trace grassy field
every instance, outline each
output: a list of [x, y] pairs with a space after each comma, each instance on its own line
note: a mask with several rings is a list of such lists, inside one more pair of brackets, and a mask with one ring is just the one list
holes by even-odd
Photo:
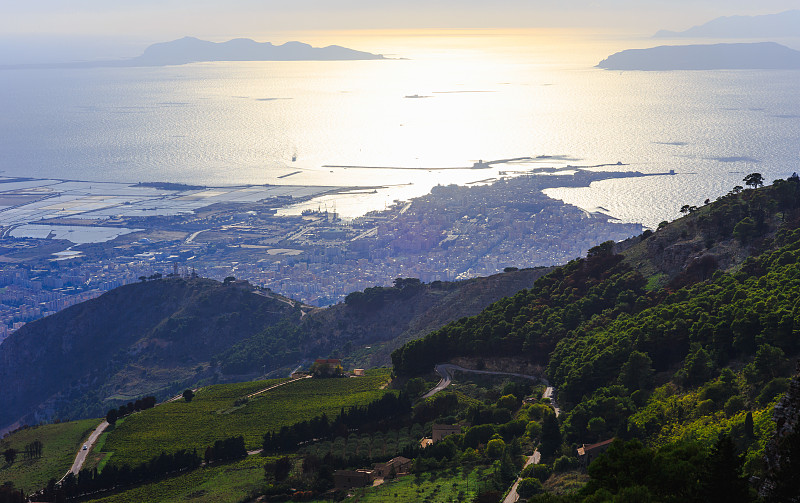
[[420, 477], [412, 475], [404, 476], [375, 487], [354, 490], [354, 495], [345, 501], [355, 503], [417, 502], [436, 503], [471, 501], [476, 495], [482, 480], [488, 476], [482, 473], [482, 467], [468, 472], [451, 470], [430, 473], [426, 473]]
[[17, 488], [22, 488], [27, 492], [31, 492], [45, 486], [50, 478], [60, 479], [69, 469], [73, 462], [77, 453], [84, 441], [89, 435], [100, 423], [101, 419], [89, 419], [78, 421], [43, 425], [19, 431], [0, 441], [0, 451], [4, 451], [10, 447], [20, 451], [24, 450], [26, 444], [38, 440], [43, 443], [42, 457], [37, 459], [25, 459], [23, 454], [18, 454], [17, 458], [11, 466], [7, 465], [4, 460], [0, 460], [0, 483], [11, 480]]
[[235, 405], [237, 399], [281, 381], [280, 380], [262, 381], [211, 386], [199, 390], [190, 404], [182, 400], [165, 404], [129, 416], [106, 437], [102, 450], [109, 455], [109, 462], [113, 464], [138, 464], [164, 452], [173, 452], [179, 449], [203, 449], [218, 440], [243, 434], [248, 450], [260, 448], [264, 433], [325, 413], [334, 417], [343, 406], [363, 405], [380, 397], [385, 391], [381, 388], [389, 379], [389, 369], [368, 370], [366, 377], [321, 380], [306, 379], [290, 383], [253, 398], [244, 404]]
[[270, 459], [259, 456], [250, 456], [246, 459], [218, 466], [202, 467], [189, 473], [127, 490], [122, 492], [90, 501], [100, 503], [178, 502], [208, 503], [238, 503], [242, 501], [249, 501], [248, 496], [263, 487], [264, 479], [263, 465]]

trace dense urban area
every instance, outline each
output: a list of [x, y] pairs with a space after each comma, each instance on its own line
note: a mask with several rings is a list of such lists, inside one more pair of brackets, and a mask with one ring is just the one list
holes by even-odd
[[[83, 187], [66, 208], [58, 208], [64, 182], [47, 188], [27, 180], [5, 179], [6, 192], [0, 192], [6, 206], [0, 207], [0, 260], [3, 265], [0, 275], [0, 340], [29, 321], [38, 319], [124, 284], [174, 274], [194, 274], [219, 279], [232, 276], [320, 307], [338, 302], [348, 293], [377, 285], [389, 285], [395, 277], [416, 277], [423, 281], [454, 280], [493, 274], [506, 268], [561, 264], [585, 253], [588, 248], [608, 239], [620, 240], [643, 232], [640, 224], [623, 224], [602, 213], [592, 213], [547, 197], [540, 191], [549, 187], [582, 186], [605, 179], [644, 175], [636, 172], [615, 172], [580, 169], [562, 173], [544, 173], [507, 178], [470, 186], [436, 186], [428, 195], [353, 219], [343, 219], [328, 209], [308, 210], [297, 216], [276, 215], [277, 208], [325, 193], [335, 193], [334, 188], [317, 188], [296, 196], [275, 192], [276, 186], [223, 190], [167, 184], [134, 187], [151, 193], [132, 202], [116, 183], [113, 204], [97, 208], [97, 188]], [[96, 232], [108, 237], [70, 240], [77, 233]], [[46, 199], [39, 214], [28, 208]], [[20, 237], [19, 229], [26, 229], [30, 237]]]

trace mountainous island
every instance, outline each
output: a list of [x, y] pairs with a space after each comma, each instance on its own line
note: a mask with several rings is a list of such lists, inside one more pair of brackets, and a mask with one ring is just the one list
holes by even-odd
[[[0, 501], [333, 501], [528, 502], [662, 501], [793, 502], [800, 493], [800, 364], [800, 249], [800, 178], [796, 174], [764, 186], [763, 176], [753, 172], [728, 193], [699, 207], [684, 205], [682, 218], [621, 242], [607, 241], [560, 268], [510, 271], [496, 277], [453, 284], [398, 278], [392, 287], [367, 288], [334, 307], [318, 310], [231, 278], [222, 283], [180, 276], [147, 278], [23, 327], [0, 346], [2, 365], [30, 378], [1, 388], [5, 396], [45, 395], [63, 385], [106, 413], [69, 411], [80, 420], [23, 426], [1, 439]], [[314, 357], [283, 378], [233, 382], [213, 377], [280, 358], [287, 362], [304, 354]], [[180, 377], [184, 391], [167, 400], [166, 389], [139, 395], [107, 386], [109, 375], [147, 382], [149, 373]], [[419, 326], [392, 354], [392, 368], [348, 368], [400, 331]], [[43, 376], [42, 368], [60, 365], [64, 384]], [[36, 400], [14, 398], [16, 406], [35, 406]]]
[[293, 41], [278, 45], [267, 42], [259, 42], [246, 38], [233, 39], [226, 42], [213, 42], [187, 36], [173, 41], [152, 44], [138, 57], [122, 60], [96, 61], [57, 64], [13, 65], [13, 68], [82, 68], [105, 67], [139, 67], [179, 65], [202, 62], [233, 61], [333, 61], [356, 60], [383, 60], [384, 56], [351, 49], [335, 45], [319, 48], [301, 42]]
[[616, 53], [601, 61], [596, 67], [610, 70], [629, 70], [652, 71], [736, 69], [785, 70], [800, 69], [800, 52], [773, 42], [718, 44], [671, 46], [661, 46], [644, 49], [629, 49]]
[[779, 13], [753, 16], [726, 16], [715, 19], [701, 25], [695, 26], [683, 31], [659, 30], [653, 38], [730, 38], [734, 39], [751, 38], [766, 38], [770, 39], [788, 37], [800, 37], [800, 10], [792, 10]]

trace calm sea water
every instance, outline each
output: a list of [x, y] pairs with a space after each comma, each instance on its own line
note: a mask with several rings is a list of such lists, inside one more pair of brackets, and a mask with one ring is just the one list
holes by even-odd
[[157, 68], [0, 71], [0, 174], [110, 181], [169, 181], [210, 184], [394, 185], [390, 190], [326, 200], [343, 214], [354, 216], [403, 198], [424, 194], [436, 183], [463, 183], [490, 178], [511, 165], [487, 170], [439, 170], [443, 168], [472, 166], [473, 161], [544, 155], [570, 156], [560, 164], [627, 163], [630, 169], [654, 173], [675, 170], [678, 176], [605, 181], [584, 189], [550, 189], [548, 194], [585, 208], [603, 207], [619, 219], [652, 225], [678, 216], [677, 208], [724, 194], [749, 172], [760, 171], [769, 181], [800, 169], [800, 71], [612, 72], [592, 68], [605, 54], [633, 46], [652, 45], [645, 41], [555, 41], [548, 37], [491, 38], [466, 36], [459, 40], [421, 37], [366, 49], [411, 57], [405, 61], [216, 63]]

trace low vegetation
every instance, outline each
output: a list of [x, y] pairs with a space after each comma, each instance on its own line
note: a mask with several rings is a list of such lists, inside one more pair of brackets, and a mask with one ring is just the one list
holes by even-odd
[[[5, 452], [11, 449], [17, 452], [12, 463], [0, 458], [0, 481], [11, 482], [17, 487], [29, 492], [45, 486], [50, 478], [60, 479], [70, 468], [78, 451], [89, 435], [100, 423], [101, 419], [88, 419], [79, 421], [44, 425], [22, 429], [0, 440], [0, 452]], [[41, 455], [28, 456], [25, 452], [27, 446], [37, 441], [41, 443]]]
[[286, 380], [256, 381], [236, 384], [216, 385], [199, 389], [191, 401], [179, 400], [161, 405], [129, 416], [107, 436], [103, 450], [111, 455], [109, 463], [118, 466], [125, 464], [134, 465], [158, 456], [162, 452], [170, 453], [182, 449], [202, 449], [218, 440], [234, 435], [243, 435], [248, 450], [260, 449], [265, 433], [326, 413], [330, 416], [337, 414], [343, 407], [366, 404], [386, 393], [382, 388], [389, 379], [388, 370], [375, 370], [360, 378], [322, 379], [304, 379], [281, 386], [238, 404], [236, 400]]
[[118, 493], [87, 500], [97, 503], [138, 503], [147, 501], [213, 503], [237, 503], [248, 501], [262, 490], [264, 477], [264, 465], [272, 459], [258, 456], [250, 456], [245, 459], [227, 464], [211, 466], [203, 466], [195, 470], [153, 483], [125, 490]]

